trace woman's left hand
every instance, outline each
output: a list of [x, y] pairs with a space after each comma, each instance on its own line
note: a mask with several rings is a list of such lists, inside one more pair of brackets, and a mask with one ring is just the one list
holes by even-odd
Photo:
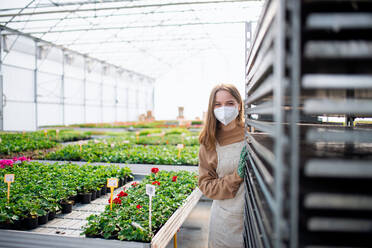
[[245, 172], [245, 168], [244, 168], [246, 164], [246, 157], [248, 153], [246, 146], [244, 146], [241, 152], [240, 157], [239, 164], [237, 170], [238, 175], [242, 178], [244, 178]]

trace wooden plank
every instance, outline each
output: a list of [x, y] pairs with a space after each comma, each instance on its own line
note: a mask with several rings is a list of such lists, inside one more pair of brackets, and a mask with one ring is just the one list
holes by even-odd
[[198, 202], [203, 193], [198, 189], [200, 188], [196, 188], [188, 197], [182, 207], [178, 208], [161, 229], [157, 233], [152, 240], [151, 245], [152, 248], [161, 248], [166, 247], [169, 242], [170, 241], [186, 219], [194, 207]]

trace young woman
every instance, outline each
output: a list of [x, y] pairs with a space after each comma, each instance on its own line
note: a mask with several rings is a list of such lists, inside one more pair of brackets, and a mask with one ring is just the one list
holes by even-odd
[[228, 248], [243, 247], [243, 218], [244, 196], [244, 187], [242, 183], [244, 175], [243, 164], [240, 160], [242, 149], [245, 153], [244, 142], [243, 105], [241, 97], [235, 86], [227, 84], [223, 84], [214, 87], [210, 95], [207, 115], [205, 125], [199, 137], [200, 146], [199, 153], [199, 176], [198, 183], [200, 189], [206, 197], [213, 199], [210, 218], [208, 245], [209, 248]]

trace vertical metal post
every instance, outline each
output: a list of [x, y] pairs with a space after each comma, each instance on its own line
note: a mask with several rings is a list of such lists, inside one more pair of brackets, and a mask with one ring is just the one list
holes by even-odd
[[35, 130], [39, 129], [38, 128], [38, 107], [37, 94], [38, 74], [38, 57], [39, 51], [38, 47], [38, 43], [35, 39], [35, 53], [34, 60], [35, 65], [34, 74], [34, 103], [35, 121]]
[[4, 116], [3, 118], [4, 112], [4, 104], [3, 83], [3, 72], [2, 68], [3, 60], [3, 36], [1, 33], [2, 30], [0, 30], [0, 131], [3, 131], [4, 129]]
[[100, 114], [101, 112], [100, 117], [100, 122], [103, 123], [103, 62], [101, 65], [101, 79], [100, 86], [101, 90], [100, 91], [100, 111], [101, 109]]
[[115, 96], [114, 95], [115, 103], [115, 122], [118, 122], [118, 76], [116, 72], [115, 74], [115, 84], [114, 88]]
[[276, 210], [274, 218], [274, 247], [281, 247], [282, 240], [282, 236], [283, 212], [283, 167], [284, 159], [283, 155], [284, 151], [284, 139], [285, 141], [283, 126], [282, 124], [284, 119], [282, 107], [283, 105], [283, 97], [285, 81], [285, 30], [285, 16], [286, 0], [280, 0], [278, 7], [275, 24], [277, 27], [278, 32], [276, 34], [274, 47], [275, 51], [274, 70], [274, 81], [273, 85], [274, 95], [274, 109], [275, 131], [274, 145], [275, 165], [274, 173], [275, 187], [275, 200]]
[[63, 49], [62, 54], [62, 67], [61, 84], [61, 98], [62, 116], [62, 125], [65, 125], [65, 52]]
[[299, 129], [298, 125], [300, 112], [299, 111], [299, 105], [301, 81], [301, 73], [302, 69], [301, 56], [301, 10], [300, 1], [296, 0], [291, 0], [292, 12], [291, 43], [292, 62], [291, 75], [291, 81], [290, 85], [291, 89], [291, 103], [292, 105], [290, 125], [290, 149], [291, 153], [290, 160], [290, 247], [295, 248], [299, 247], [298, 240], [299, 242], [298, 232], [299, 200], [299, 151], [300, 153], [299, 144], [300, 146], [299, 137]]
[[129, 121], [129, 87], [126, 87], [125, 91], [126, 89], [126, 121]]
[[140, 90], [138, 89], [138, 85], [135, 87], [137, 87], [136, 92], [136, 116], [138, 117], [140, 113], [139, 98], [139, 94], [140, 96], [139, 92]]
[[153, 82], [151, 83], [152, 89], [152, 110], [154, 113], [155, 101], [155, 85], [154, 87], [155, 83]]
[[86, 87], [87, 81], [86, 77], [87, 78], [86, 74], [87, 70], [87, 60], [85, 56], [84, 58], [84, 71], [83, 88], [83, 98], [84, 118], [83, 116], [84, 120], [84, 123], [86, 123], [86, 114], [87, 116], [86, 111], [87, 113], [86, 108]]
[[[250, 45], [249, 46], [251, 46], [252, 38], [252, 26], [251, 22], [246, 22], [245, 25], [245, 61], [244, 68], [245, 76], [244, 74], [245, 82], [245, 99], [249, 98], [248, 97], [248, 91], [247, 87], [248, 83], [247, 73], [246, 71], [248, 60], [248, 54], [249, 50], [248, 43], [249, 41]], [[248, 126], [247, 122], [245, 122], [245, 126], [246, 130], [250, 129]], [[247, 106], [244, 102], [244, 107], [246, 108], [250, 108], [251, 105]], [[250, 117], [250, 115], [246, 114], [246, 118]], [[245, 110], [244, 113], [247, 113]], [[253, 130], [248, 130], [251, 131]], [[249, 36], [248, 34], [249, 32]]]

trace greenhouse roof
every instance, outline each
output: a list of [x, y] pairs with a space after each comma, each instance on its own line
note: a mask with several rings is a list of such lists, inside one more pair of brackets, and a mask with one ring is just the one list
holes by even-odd
[[244, 38], [244, 23], [250, 21], [257, 21], [263, 1], [241, 0], [121, 0], [24, 0], [8, 1], [0, 1], [0, 25], [16, 30], [28, 35], [53, 43], [78, 52], [155, 78], [159, 77], [188, 58], [205, 51], [226, 51], [241, 43]]

